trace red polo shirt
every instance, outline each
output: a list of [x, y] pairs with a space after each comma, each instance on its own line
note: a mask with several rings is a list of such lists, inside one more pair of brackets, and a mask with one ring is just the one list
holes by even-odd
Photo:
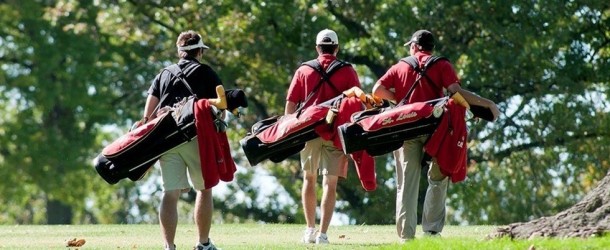
[[[307, 103], [305, 107], [318, 104], [335, 97], [341, 94], [342, 91], [349, 89], [355, 86], [360, 87], [360, 83], [357, 74], [352, 66], [345, 66], [336, 71], [330, 78], [330, 80], [337, 90], [333, 88], [327, 83], [322, 83], [322, 85]], [[312, 68], [308, 66], [301, 66], [296, 71], [292, 79], [287, 95], [286, 100], [297, 103], [304, 101], [320, 81], [321, 76]], [[333, 61], [337, 59], [336, 57], [330, 54], [322, 54], [317, 59], [325, 71]]]
[[[416, 87], [407, 103], [421, 102], [439, 98], [444, 96], [443, 89], [454, 83], [459, 83], [459, 79], [455, 71], [448, 60], [440, 60], [428, 68], [425, 73], [431, 78], [434, 84], [429, 82], [425, 77], [422, 77], [420, 85]], [[418, 74], [410, 65], [402, 61], [400, 61], [389, 69], [378, 81], [383, 86], [387, 89], [394, 92], [397, 103], [404, 98], [417, 78]], [[430, 53], [422, 52], [418, 52], [414, 55], [419, 62], [421, 69], [431, 55]]]

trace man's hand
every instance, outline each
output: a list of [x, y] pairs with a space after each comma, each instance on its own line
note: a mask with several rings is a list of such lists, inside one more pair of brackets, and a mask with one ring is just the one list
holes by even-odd
[[146, 123], [146, 120], [149, 119], [145, 117], [140, 120], [136, 121], [129, 130], [130, 131], [132, 131], [141, 126], [141, 125]]
[[[144, 124], [145, 124], [153, 118], [147, 117], [146, 116], [137, 121], [133, 124], [129, 131], [131, 131], [139, 127]], [[158, 111], [161, 112], [166, 112], [169, 110], [165, 109], [164, 109], [165, 107], [160, 110]]]
[[358, 87], [353, 87], [349, 89], [342, 92], [347, 97], [354, 97], [354, 96], [358, 98], [362, 101], [364, 102], [366, 99], [364, 91]]
[[366, 94], [366, 100], [367, 108], [379, 107], [383, 106], [383, 99], [372, 94]]

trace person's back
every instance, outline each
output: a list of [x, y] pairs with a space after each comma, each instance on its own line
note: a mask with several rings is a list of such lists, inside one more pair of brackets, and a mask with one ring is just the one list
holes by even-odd
[[[360, 83], [356, 72], [350, 64], [343, 62], [343, 66], [339, 68], [330, 76], [328, 81], [322, 80], [322, 75], [311, 66], [301, 65], [296, 71], [291, 82], [286, 99], [287, 100], [285, 112], [287, 114], [294, 112], [296, 105], [300, 104], [306, 107], [324, 102], [341, 94], [345, 90], [355, 87], [360, 87]], [[338, 40], [335, 32], [328, 30], [322, 30], [318, 36], [316, 43], [316, 50], [318, 54], [317, 60], [321, 66], [322, 70], [326, 71], [335, 60], [339, 60], [336, 56], [338, 52]]]
[[187, 55], [174, 64], [178, 66], [181, 76], [189, 86], [191, 90], [184, 86], [184, 83], [171, 73], [168, 68], [164, 68], [155, 78], [149, 90], [149, 94], [159, 98], [165, 94], [169, 95], [163, 101], [160, 107], [171, 106], [184, 98], [194, 94], [200, 99], [204, 99], [217, 98], [216, 94], [215, 87], [223, 84], [216, 73], [210, 66], [201, 63], [194, 57]]
[[[339, 68], [333, 71], [329, 77], [329, 81], [324, 81], [320, 72], [308, 65], [301, 65], [297, 70], [293, 78], [291, 86], [288, 92], [287, 100], [297, 103], [306, 102], [308, 94], [313, 93], [312, 97], [308, 100], [304, 107], [318, 104], [335, 97], [339, 95], [345, 90], [349, 89], [355, 86], [360, 88], [360, 85], [357, 74], [351, 65], [345, 62], [337, 62]], [[328, 53], [322, 53], [314, 60], [318, 62], [322, 71], [326, 72], [334, 61], [340, 60], [334, 54]]]
[[[446, 59], [442, 58], [437, 60], [432, 64], [427, 65], [428, 61], [433, 58], [432, 52], [433, 45], [427, 45], [432, 47], [418, 50], [411, 50], [411, 56], [418, 65], [418, 69], [413, 68], [410, 64], [406, 62], [407, 58], [403, 59], [391, 67], [378, 81], [373, 92], [377, 91], [376, 95], [389, 99], [393, 98], [396, 102], [405, 101], [405, 103], [423, 102], [434, 99], [443, 97], [447, 89], [453, 84], [459, 84], [459, 80], [457, 75], [450, 62]], [[384, 90], [393, 89], [393, 96], [384, 96], [385, 93], [381, 93], [379, 86], [384, 87]], [[420, 75], [418, 70], [425, 70], [425, 76]]]
[[[300, 155], [303, 174], [302, 203], [307, 226], [301, 242], [322, 244], [329, 243], [326, 233], [332, 217], [336, 200], [336, 185], [339, 177], [345, 178], [347, 174], [347, 158], [340, 149], [335, 148], [332, 141], [327, 141], [321, 138], [317, 138], [307, 142]], [[342, 92], [353, 87], [360, 87], [358, 76], [351, 65], [345, 64], [326, 79], [314, 67], [306, 65], [300, 66], [295, 73], [287, 94], [285, 111], [286, 115], [294, 113], [298, 107], [306, 107], [318, 104], [342, 94]], [[332, 63], [337, 60], [336, 55], [339, 49], [337, 34], [331, 30], [323, 30], [316, 36], [316, 50], [319, 55], [316, 60], [321, 64], [321, 71], [325, 73]], [[317, 204], [316, 189], [317, 175], [323, 175], [323, 194], [321, 204], [320, 230], [316, 236], [316, 210]]]

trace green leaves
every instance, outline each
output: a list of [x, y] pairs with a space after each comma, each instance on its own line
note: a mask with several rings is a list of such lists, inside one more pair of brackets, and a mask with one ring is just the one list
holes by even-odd
[[[503, 114], [496, 123], [472, 123], [469, 157], [478, 163], [471, 166], [468, 181], [452, 186], [450, 204], [454, 223], [501, 223], [554, 213], [574, 201], [593, 186], [610, 168], [607, 160], [610, 95], [609, 6], [603, 2], [575, 1], [567, 3], [520, 1], [442, 1], [231, 1], [203, 2], [192, 0], [141, 3], [133, 0], [121, 1], [10, 1], [0, 4], [0, 172], [5, 181], [0, 186], [0, 199], [15, 201], [5, 209], [15, 218], [20, 216], [17, 207], [39, 208], [46, 198], [60, 200], [74, 209], [90, 211], [98, 222], [124, 222], [112, 212], [121, 209], [122, 201], [154, 214], [154, 210], [135, 197], [139, 192], [135, 184], [106, 185], [92, 170], [89, 161], [110, 141], [121, 131], [141, 115], [149, 83], [160, 69], [176, 60], [175, 39], [181, 31], [192, 29], [200, 32], [211, 49], [206, 51], [203, 60], [217, 70], [226, 87], [246, 90], [250, 105], [243, 117], [231, 123], [230, 138], [235, 144], [256, 120], [283, 113], [285, 95], [293, 73], [300, 62], [316, 57], [314, 41], [318, 31], [327, 27], [338, 32], [340, 43], [339, 57], [355, 64], [366, 92], [390, 66], [409, 53], [403, 44], [416, 29], [430, 29], [437, 38], [436, 54], [451, 58], [464, 87], [498, 103]], [[394, 208], [393, 165], [383, 158], [378, 169], [380, 189], [371, 193], [360, 192], [359, 182], [351, 177], [339, 185], [339, 199], [350, 204], [339, 209], [350, 216], [353, 223], [392, 223], [392, 213], [381, 213]], [[299, 200], [300, 170], [295, 159], [279, 164], [261, 164], [284, 188], [297, 204]], [[42, 223], [41, 218], [23, 217], [22, 223]], [[236, 161], [245, 162], [239, 148], [234, 147]], [[75, 221], [85, 221], [85, 213], [76, 213]], [[273, 215], [288, 211], [276, 206]], [[251, 168], [246, 167], [244, 178], [249, 178]], [[265, 217], [262, 207], [254, 216]], [[252, 189], [247, 194], [254, 197], [259, 190]], [[34, 202], [23, 199], [29, 195], [36, 197]], [[247, 187], [248, 182], [239, 182], [241, 190]], [[17, 190], [10, 188], [23, 184], [25, 188]], [[379, 216], [371, 217], [371, 211], [378, 211]], [[0, 218], [0, 223], [16, 221]], [[115, 199], [111, 204], [100, 204]]]

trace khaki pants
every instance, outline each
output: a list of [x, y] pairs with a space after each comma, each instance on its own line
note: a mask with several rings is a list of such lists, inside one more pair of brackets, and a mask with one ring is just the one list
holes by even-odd
[[[423, 147], [426, 141], [427, 137], [421, 137], [405, 141], [402, 148], [394, 151], [394, 155], [396, 162], [397, 196], [396, 199], [396, 223], [398, 236], [402, 239], [413, 239], [415, 236], [415, 231], [417, 223], [417, 211], [419, 188], [419, 181], [422, 167], [421, 163], [424, 154]], [[446, 210], [445, 209], [445, 202], [447, 194], [448, 178], [442, 175], [437, 164], [433, 162], [428, 173], [428, 186], [425, 198], [422, 219], [422, 227], [424, 231], [428, 231], [441, 232], [444, 226]]]

